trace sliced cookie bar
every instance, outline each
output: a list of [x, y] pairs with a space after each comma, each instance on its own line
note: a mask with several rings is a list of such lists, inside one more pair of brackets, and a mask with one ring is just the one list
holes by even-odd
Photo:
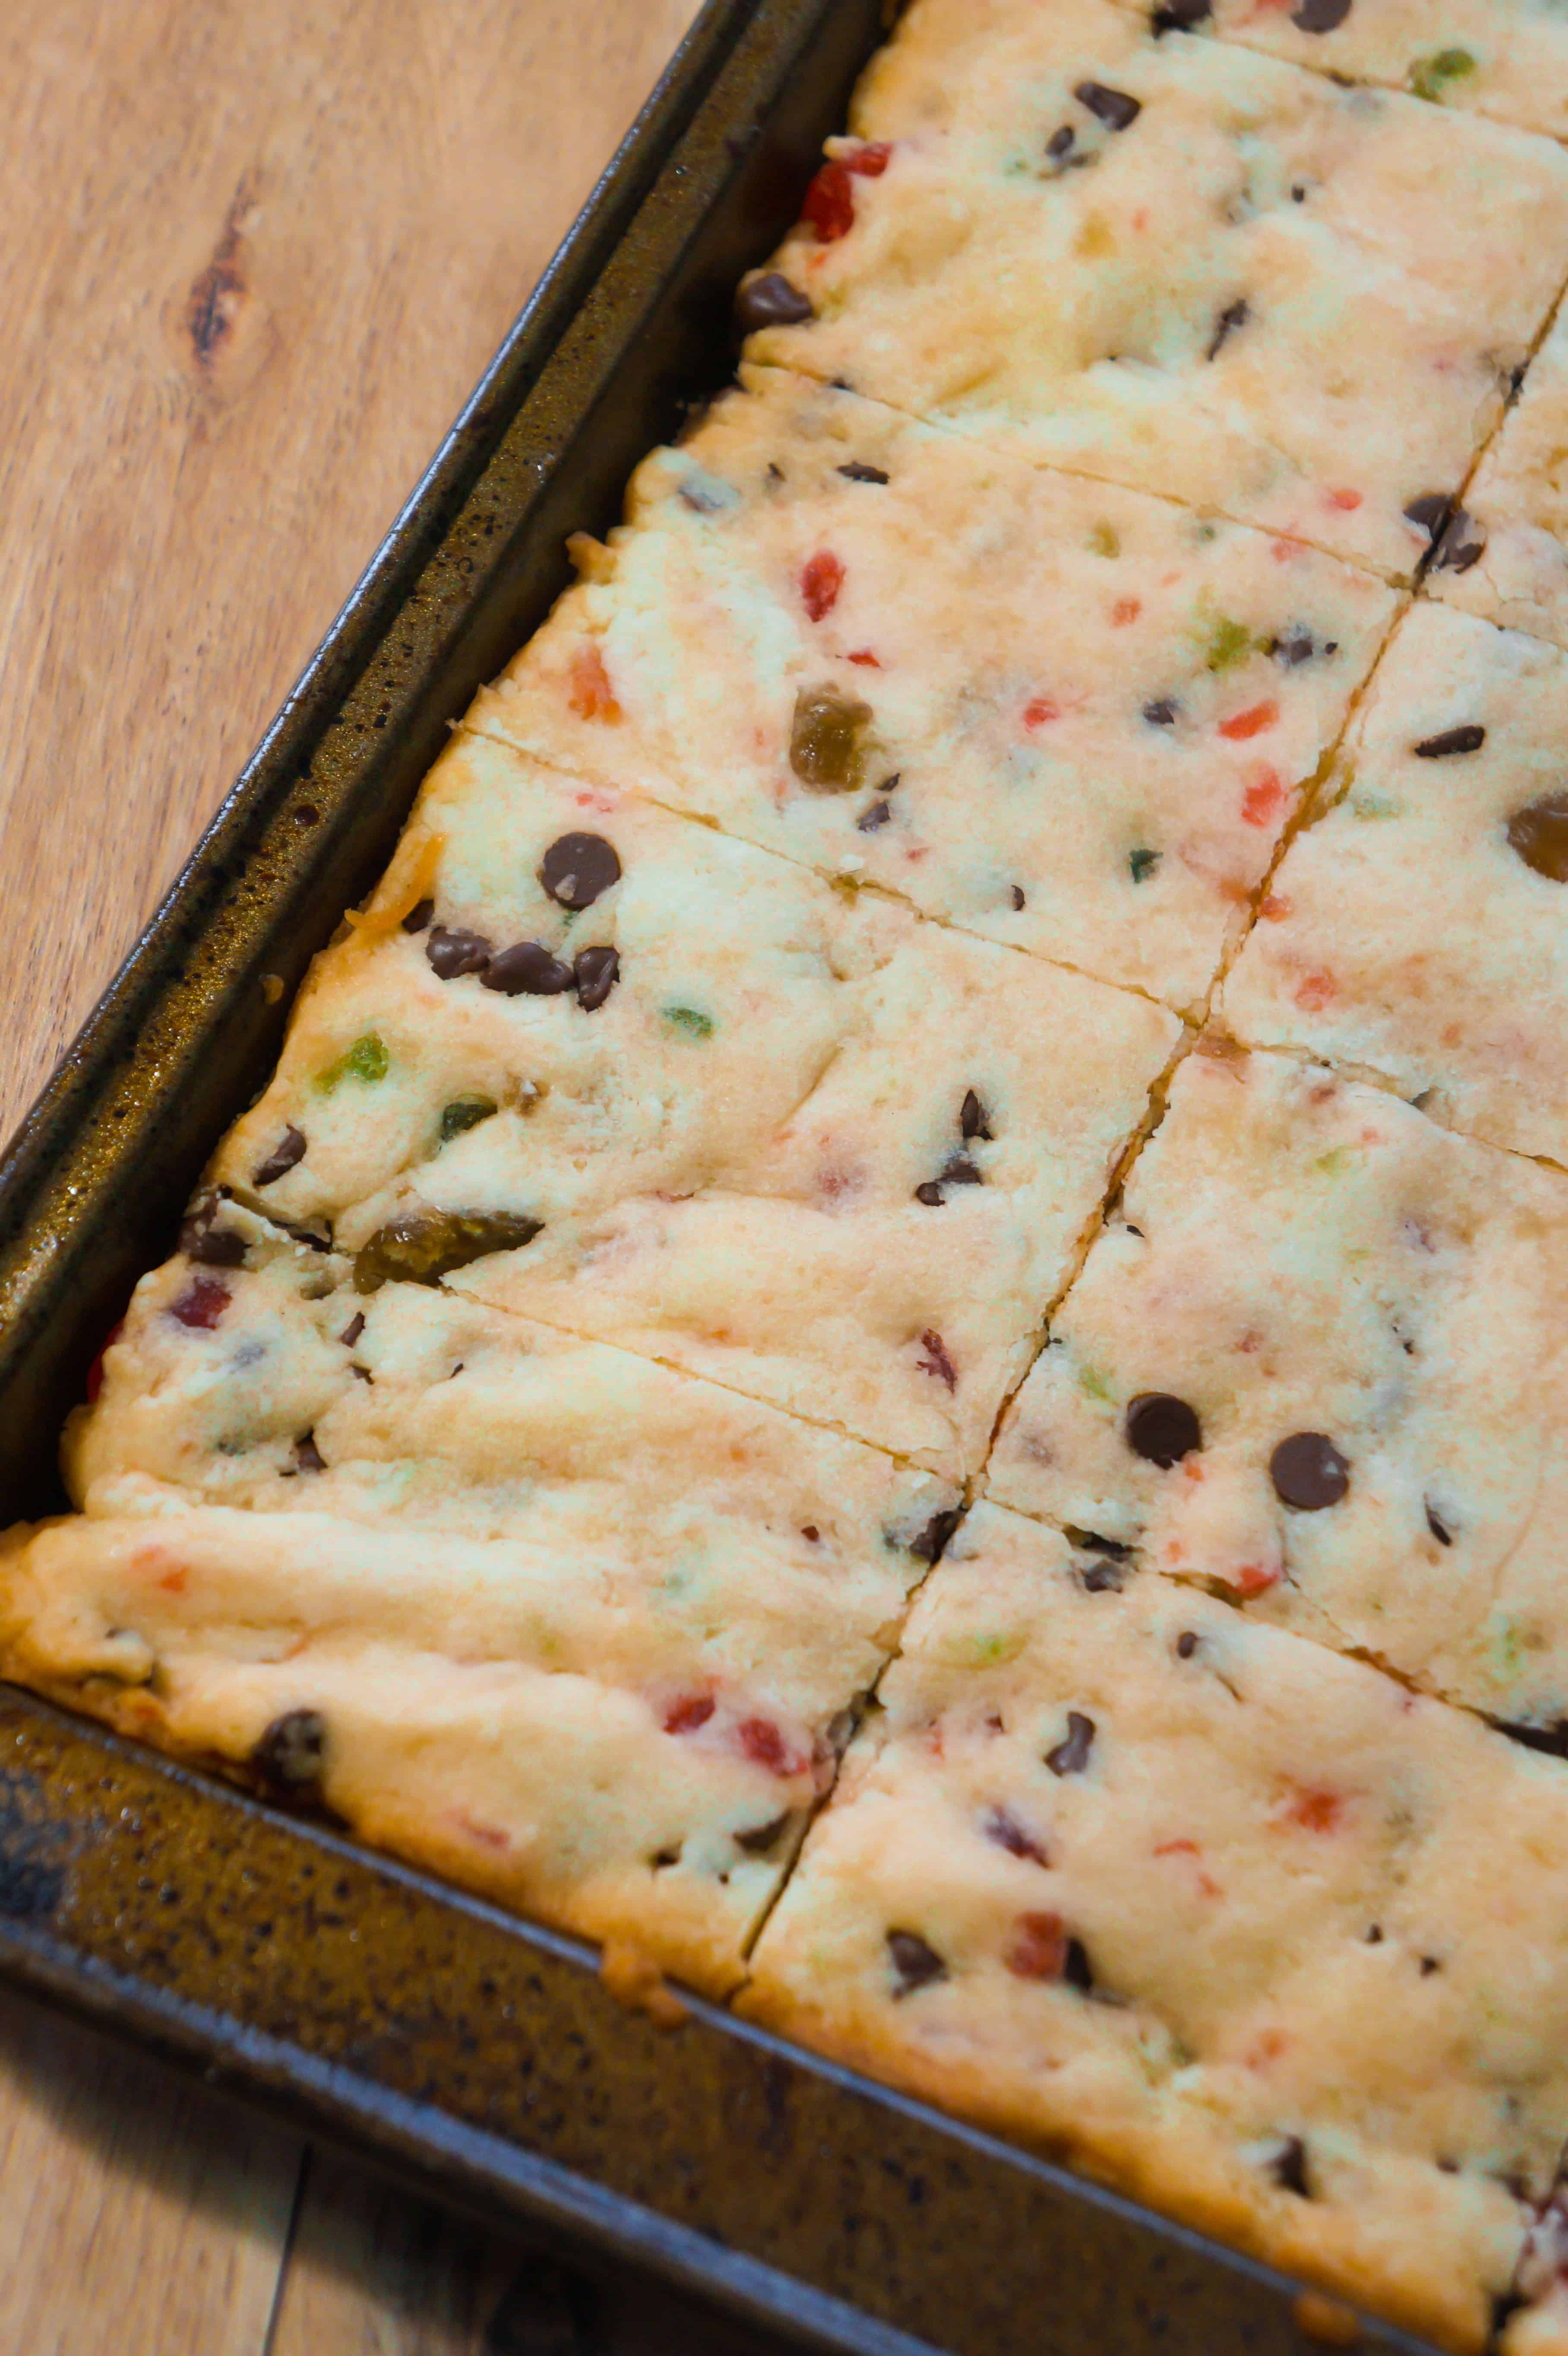
[[1107, 486], [1021, 466], [856, 397], [781, 370], [753, 369], [687, 444], [648, 459], [632, 484], [626, 527], [581, 556], [587, 576], [470, 715], [470, 724], [603, 783], [639, 789], [828, 873], [872, 879], [949, 921], [1190, 1008], [1201, 1001], [1287, 817], [1340, 728], [1396, 609], [1384, 585], [1312, 550]]
[[328, 1222], [366, 1296], [388, 1280], [432, 1281], [680, 1365], [950, 1472], [979, 1465], [1002, 1398], [1028, 1365], [1033, 1333], [1181, 1033], [1173, 1016], [1140, 999], [922, 920], [880, 894], [837, 890], [809, 871], [640, 801], [573, 782], [486, 738], [462, 737], [433, 771], [393, 874], [354, 939], [325, 954], [302, 998], [276, 1080], [222, 1149], [214, 1177], [285, 1219]]
[[1568, 1178], [1446, 1131], [1393, 1097], [1286, 1055], [1193, 1055], [1177, 1074], [1165, 1122], [1134, 1169], [1121, 1212], [1095, 1246], [1007, 1424], [988, 1474], [995, 1498], [1136, 1549], [1157, 1569], [1201, 1582], [1328, 1644], [1367, 1652], [1420, 1685], [1508, 1722], [1548, 1729], [1568, 1719], [1568, 1607], [1559, 1539], [1568, 1486]]
[[1072, 1552], [1062, 1537], [991, 1507], [966, 1521], [915, 1605], [898, 1659], [754, 1956], [747, 2009], [849, 2062], [1063, 2158], [1176, 2215], [1460, 2349], [1478, 2349], [1512, 2280], [1531, 2211], [1552, 2182], [1568, 2105], [1568, 1769], [1379, 1674], [1160, 1580]]
[[251, 1769], [271, 1794], [323, 1804], [367, 1837], [567, 1928], [623, 1941], [708, 1988], [733, 1985], [742, 1945], [896, 1637], [906, 1598], [948, 1534], [954, 1490], [874, 1451], [614, 1349], [566, 1338], [432, 1288], [395, 1283], [361, 1301], [344, 1259], [301, 1246], [227, 1204], [207, 1228], [210, 1243], [244, 1242], [243, 1259], [176, 1261], [144, 1280], [68, 1448], [68, 1472], [84, 1515], [12, 1535], [0, 1556], [0, 1629], [7, 1671], [181, 1753]]
[[1299, 835], [1281, 863], [1257, 924], [1222, 991], [1222, 1020], [1239, 1037], [1265, 1045], [1288, 1045], [1382, 1075], [1439, 1121], [1504, 1145], [1568, 1162], [1568, 797], [1563, 790], [1564, 741], [1568, 741], [1568, 654], [1539, 640], [1418, 602], [1389, 647], [1347, 747], [1343, 794], [1330, 813]]
[[1404, 578], [1426, 548], [1428, 507], [1456, 493], [1560, 291], [1568, 230], [1568, 157], [1552, 142], [1396, 92], [1347, 87], [1233, 44], [1167, 32], [1106, 0], [919, 0], [861, 84], [848, 141], [835, 145], [795, 230], [741, 310], [757, 326], [752, 354], [837, 380], [996, 445], [1304, 538]]

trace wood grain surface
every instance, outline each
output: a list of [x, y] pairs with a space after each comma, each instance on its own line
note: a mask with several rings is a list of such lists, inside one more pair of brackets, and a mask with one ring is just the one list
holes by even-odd
[[[695, 12], [695, 0], [54, 0], [0, 12], [0, 849], [6, 915], [0, 927], [0, 1119], [14, 1124], [124, 953], [395, 513]], [[31, 2356], [757, 2356], [760, 2340], [656, 2289], [487, 2236], [4, 1996], [0, 1997], [0, 2349]]]

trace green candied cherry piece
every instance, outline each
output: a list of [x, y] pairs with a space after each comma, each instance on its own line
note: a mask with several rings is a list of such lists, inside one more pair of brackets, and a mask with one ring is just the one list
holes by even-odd
[[1120, 554], [1120, 539], [1115, 529], [1108, 522], [1101, 521], [1095, 524], [1089, 536], [1089, 547], [1093, 552], [1105, 559], [1114, 559]]
[[474, 1096], [454, 1100], [444, 1107], [440, 1117], [439, 1141], [443, 1144], [480, 1125], [496, 1115], [499, 1108], [494, 1100], [485, 1097]]
[[356, 1254], [353, 1280], [357, 1293], [372, 1293], [389, 1280], [436, 1286], [445, 1275], [493, 1254], [525, 1248], [541, 1230], [543, 1222], [524, 1214], [433, 1212], [402, 1214], [381, 1227]]
[[793, 719], [790, 752], [791, 767], [803, 784], [816, 791], [846, 792], [857, 789], [862, 781], [865, 761], [865, 736], [873, 716], [868, 704], [844, 694], [835, 684], [827, 683], [798, 691]]
[[711, 1018], [699, 1011], [682, 1005], [672, 1005], [662, 1009], [664, 1019], [675, 1028], [694, 1040], [706, 1040], [713, 1035], [714, 1024]]
[[1229, 617], [1221, 616], [1210, 626], [1202, 643], [1203, 659], [1209, 670], [1222, 674], [1245, 660], [1253, 648], [1253, 637], [1245, 626]]
[[353, 1043], [336, 1061], [317, 1076], [315, 1086], [320, 1093], [332, 1095], [345, 1078], [353, 1077], [368, 1084], [379, 1083], [388, 1076], [390, 1061], [385, 1044], [376, 1033], [368, 1033]]
[[1416, 95], [1432, 102], [1441, 102], [1447, 83], [1467, 77], [1476, 70], [1477, 61], [1469, 52], [1458, 48], [1451, 48], [1413, 61], [1409, 76], [1410, 87]]

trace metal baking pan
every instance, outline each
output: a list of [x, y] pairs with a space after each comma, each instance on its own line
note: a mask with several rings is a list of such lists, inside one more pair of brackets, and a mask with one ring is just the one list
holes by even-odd
[[[1302, 2345], [1294, 2286], [1092, 2186], [694, 2003], [685, 2026], [662, 2033], [604, 1991], [592, 1953], [0, 1687], [0, 1970], [11, 1980], [471, 2207], [532, 2219], [657, 2271], [809, 2345], [844, 2351], [992, 2356], [1112, 2356], [1148, 2349], [1277, 2356]], [[635, 462], [731, 371], [731, 294], [793, 219], [823, 137], [842, 122], [853, 78], [889, 25], [889, 0], [710, 0], [539, 288], [195, 854], [0, 1162], [0, 1503], [6, 1519], [59, 1508], [59, 1429], [138, 1274], [170, 1248], [178, 1210], [216, 1140], [264, 1079], [280, 1049], [286, 1002], [315, 953], [379, 871], [450, 722], [541, 620], [566, 577], [565, 534], [608, 528]], [[1415, 2351], [1398, 2331], [1369, 2324], [1365, 2343]]]

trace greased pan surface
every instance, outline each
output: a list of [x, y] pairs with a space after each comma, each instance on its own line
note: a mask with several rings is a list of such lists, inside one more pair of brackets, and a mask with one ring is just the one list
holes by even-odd
[[[662, 2033], [608, 1997], [589, 1953], [0, 1687], [0, 1970], [16, 1982], [475, 2207], [543, 2218], [821, 2347], [898, 2356], [1107, 2356], [1147, 2349], [1279, 2356], [1302, 2345], [1290, 2285], [1122, 2201], [695, 2004], [685, 2027]], [[541, 619], [564, 580], [566, 532], [608, 526], [635, 461], [729, 372], [731, 289], [792, 220], [822, 137], [841, 123], [853, 77], [886, 28], [884, 0], [711, 0], [482, 384], [180, 878], [0, 1163], [0, 1500], [7, 1521], [61, 1503], [54, 1460], [60, 1424], [139, 1273], [169, 1248], [177, 1210], [217, 1138], [266, 1077], [304, 969], [383, 863], [448, 723]], [[1370, 2326], [1366, 2343], [1414, 2350], [1408, 2338]]]

